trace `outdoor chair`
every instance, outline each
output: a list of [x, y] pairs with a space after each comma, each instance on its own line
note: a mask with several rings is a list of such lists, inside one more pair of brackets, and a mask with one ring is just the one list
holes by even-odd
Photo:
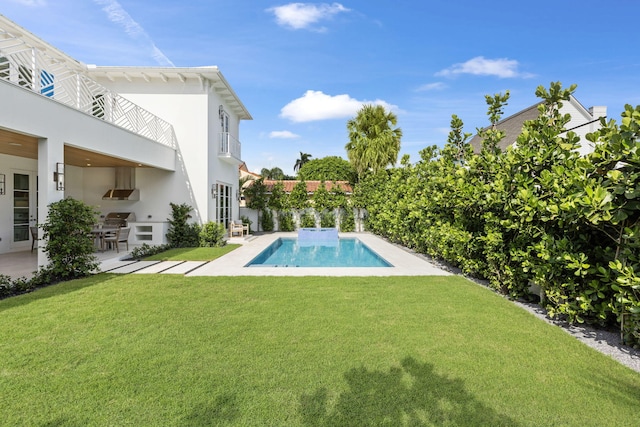
[[241, 237], [245, 235], [245, 230], [247, 235], [249, 234], [249, 228], [248, 224], [244, 224], [242, 221], [238, 220], [232, 220], [229, 225], [229, 237], [233, 237], [234, 233], [239, 233]]
[[104, 244], [108, 247], [115, 246], [116, 251], [119, 253], [119, 243], [126, 243], [126, 248], [128, 251], [128, 240], [130, 229], [128, 228], [117, 228], [114, 233], [104, 237], [103, 240]]
[[38, 228], [34, 226], [30, 226], [32, 227], [29, 227], [32, 239], [31, 253], [32, 252], [33, 252], [36, 241], [38, 241], [39, 240], [38, 235]]

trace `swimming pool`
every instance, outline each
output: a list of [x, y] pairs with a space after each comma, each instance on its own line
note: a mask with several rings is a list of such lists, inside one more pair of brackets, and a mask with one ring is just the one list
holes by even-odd
[[391, 267], [393, 266], [369, 248], [357, 238], [341, 238], [334, 242], [317, 242], [318, 244], [311, 244], [307, 243], [300, 245], [297, 238], [278, 238], [245, 266], [250, 267], [266, 266], [271, 267]]

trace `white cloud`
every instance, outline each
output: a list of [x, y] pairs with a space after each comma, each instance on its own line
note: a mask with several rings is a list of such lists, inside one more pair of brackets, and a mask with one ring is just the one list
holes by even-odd
[[160, 65], [174, 67], [173, 63], [155, 44], [140, 24], [139, 24], [124, 10], [117, 0], [94, 0], [94, 2], [103, 7], [103, 11], [107, 13], [108, 19], [112, 22], [122, 27], [127, 35], [136, 40], [140, 41], [148, 49], [150, 54], [156, 61]]
[[518, 69], [519, 65], [518, 61], [505, 58], [495, 59], [487, 59], [482, 56], [478, 56], [463, 63], [459, 63], [438, 72], [435, 76], [452, 76], [460, 74], [466, 74], [490, 76], [496, 76], [502, 78], [509, 78], [522, 77], [527, 78], [533, 76], [528, 73], [521, 73]]
[[[274, 14], [279, 25], [297, 30], [312, 28], [312, 25], [317, 23], [322, 20], [327, 19], [339, 13], [351, 11], [339, 3], [326, 4], [326, 3], [319, 4], [303, 3], [290, 3], [285, 5], [270, 8], [265, 10]], [[321, 31], [326, 30], [321, 27], [315, 29]]]
[[442, 90], [448, 87], [447, 85], [441, 82], [433, 82], [435, 83], [431, 83], [422, 85], [415, 90], [419, 91], [431, 91]]
[[352, 98], [346, 94], [337, 95], [333, 96], [325, 94], [321, 91], [308, 90], [303, 96], [290, 102], [281, 109], [280, 117], [288, 119], [294, 122], [307, 122], [331, 119], [348, 118], [354, 117], [364, 104], [382, 105], [388, 110], [398, 110], [397, 106], [389, 104], [383, 100], [367, 101], [362, 101]]
[[283, 130], [285, 131], [273, 131], [269, 133], [269, 138], [274, 139], [292, 139], [299, 138], [300, 136], [289, 131]]

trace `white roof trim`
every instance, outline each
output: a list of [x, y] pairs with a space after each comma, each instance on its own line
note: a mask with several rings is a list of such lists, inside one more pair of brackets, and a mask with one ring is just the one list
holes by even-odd
[[252, 120], [251, 115], [233, 90], [230, 85], [220, 71], [217, 66], [195, 67], [151, 67], [129, 66], [103, 66], [89, 65], [88, 68], [89, 73], [97, 76], [104, 77], [111, 80], [121, 78], [125, 75], [128, 80], [138, 78], [149, 81], [155, 78], [167, 83], [172, 79], [176, 79], [185, 84], [190, 79], [195, 79], [204, 87], [204, 80], [208, 80], [210, 86], [229, 106], [238, 116], [242, 120]]

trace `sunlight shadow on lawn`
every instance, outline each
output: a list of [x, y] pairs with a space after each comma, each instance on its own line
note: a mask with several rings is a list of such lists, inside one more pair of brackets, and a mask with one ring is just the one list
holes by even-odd
[[329, 404], [329, 391], [324, 387], [309, 395], [305, 394], [300, 397], [300, 414], [304, 425], [313, 426], [415, 425], [472, 425], [517, 426], [516, 421], [495, 411], [476, 399], [464, 388], [464, 383], [458, 379], [451, 379], [438, 375], [431, 364], [418, 362], [412, 356], [402, 360], [401, 367], [393, 367], [387, 372], [357, 368], [350, 369], [344, 376], [349, 389], [341, 393], [333, 404]]

